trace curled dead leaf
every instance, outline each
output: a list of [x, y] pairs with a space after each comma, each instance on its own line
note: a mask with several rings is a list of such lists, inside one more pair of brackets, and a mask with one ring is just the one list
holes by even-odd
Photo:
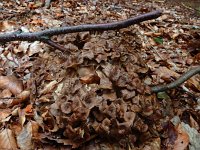
[[0, 89], [9, 89], [13, 95], [16, 95], [22, 92], [23, 90], [23, 85], [22, 81], [18, 79], [13, 75], [9, 76], [0, 76]]
[[27, 100], [28, 100], [28, 99], [30, 95], [30, 91], [24, 91], [20, 93], [20, 95], [19, 93], [15, 99], [13, 99], [9, 105], [9, 106], [13, 106], [24, 102]]
[[49, 93], [50, 92], [55, 88], [58, 82], [55, 80], [53, 81], [52, 81], [44, 87], [44, 90], [43, 88], [40, 92], [39, 91], [40, 95]]
[[174, 71], [169, 69], [166, 67], [159, 67], [159, 68], [155, 70], [154, 74], [158, 75], [158, 77], [159, 77], [166, 81], [171, 81], [172, 76], [174, 78], [178, 78], [180, 75]]
[[90, 74], [81, 78], [80, 79], [81, 82], [87, 84], [93, 84], [94, 83], [99, 84], [100, 83], [100, 79], [98, 75], [96, 74]]

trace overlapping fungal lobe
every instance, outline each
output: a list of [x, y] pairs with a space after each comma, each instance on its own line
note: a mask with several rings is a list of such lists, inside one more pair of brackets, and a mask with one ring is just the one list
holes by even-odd
[[[77, 147], [81, 145], [81, 143], [88, 141], [91, 138], [98, 135], [102, 136], [111, 137], [116, 140], [120, 140], [122, 137], [126, 137], [127, 135], [131, 135], [133, 130], [137, 130], [139, 132], [146, 132], [148, 129], [148, 127], [137, 114], [142, 112], [142, 108], [146, 108], [146, 105], [140, 102], [146, 98], [144, 97], [139, 97], [138, 94], [145, 91], [145, 86], [141, 82], [137, 75], [138, 74], [128, 74], [121, 66], [121, 68], [114, 66], [110, 63], [106, 63], [99, 68], [94, 68], [93, 66], [81, 67], [77, 68], [78, 76], [73, 78], [67, 78], [63, 81], [63, 85], [60, 96], [55, 103], [51, 105], [51, 112], [54, 116], [56, 118], [56, 122], [58, 126], [63, 132], [62, 138], [67, 140], [69, 145], [71, 144]], [[149, 107], [153, 103], [149, 103]]]

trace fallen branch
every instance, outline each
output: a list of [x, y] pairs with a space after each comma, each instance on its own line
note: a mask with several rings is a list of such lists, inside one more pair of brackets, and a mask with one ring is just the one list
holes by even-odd
[[61, 45], [57, 43], [56, 43], [53, 41], [49, 39], [45, 40], [47, 41], [42, 41], [45, 43], [51, 46], [60, 50], [64, 52], [69, 52], [70, 54], [70, 51], [65, 48]]
[[199, 73], [200, 73], [200, 66], [193, 68], [185, 73], [179, 78], [173, 82], [165, 85], [159, 85], [151, 87], [151, 91], [155, 93], [164, 91], [175, 88], [179, 86], [193, 76]]
[[134, 24], [136, 24], [144, 21], [158, 18], [162, 13], [162, 12], [158, 10], [152, 12], [140, 15], [136, 17], [125, 20], [112, 23], [100, 24], [89, 24], [73, 26], [63, 27], [58, 28], [50, 29], [45, 30], [31, 33], [29, 31], [28, 33], [22, 32], [21, 33], [17, 32], [8, 33], [0, 34], [0, 43], [4, 43], [12, 41], [40, 41], [48, 44], [52, 46], [61, 50], [65, 49], [63, 48], [58, 48], [61, 47], [54, 43], [56, 42], [50, 40], [51, 37], [55, 35], [65, 34], [70, 33], [80, 32], [91, 31], [98, 31], [113, 30], [118, 29], [125, 28]]

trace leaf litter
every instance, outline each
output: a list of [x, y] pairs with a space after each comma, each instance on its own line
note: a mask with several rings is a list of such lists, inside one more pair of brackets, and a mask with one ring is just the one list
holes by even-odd
[[[150, 86], [172, 82], [189, 69], [199, 65], [199, 55], [200, 23], [198, 17], [182, 16], [178, 9], [170, 7], [161, 1], [156, 2], [136, 1], [131, 2], [119, 1], [77, 1], [66, 1], [62, 4], [58, 1], [52, 1], [50, 9], [43, 8], [41, 1], [20, 1], [17, 6], [14, 1], [6, 1], [0, 2], [3, 12], [0, 17], [6, 20], [0, 22], [0, 32], [8, 32], [18, 29], [33, 31], [37, 31], [53, 27], [65, 26], [92, 23], [103, 23], [126, 19], [132, 16], [158, 9], [163, 9], [163, 15], [157, 19], [144, 22], [127, 28], [113, 31], [76, 33], [56, 36], [52, 38], [65, 47], [67, 51], [60, 51], [38, 42], [11, 42], [1, 47], [0, 69], [1, 111], [0, 115], [1, 127], [0, 137], [4, 143], [0, 144], [0, 148], [21, 149], [70, 149], [74, 148], [87, 149], [131, 149], [135, 150], [146, 149], [193, 149], [198, 148], [199, 128], [199, 106], [200, 76], [196, 75], [179, 87], [157, 95], [150, 92]], [[173, 124], [172, 119], [178, 115], [179, 123]]]

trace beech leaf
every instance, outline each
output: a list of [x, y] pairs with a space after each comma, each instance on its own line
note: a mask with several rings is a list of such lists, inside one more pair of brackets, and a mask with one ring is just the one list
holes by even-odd
[[21, 150], [32, 150], [32, 126], [31, 122], [28, 122], [28, 123], [23, 129], [17, 137], [17, 143]]
[[16, 140], [15, 139], [14, 135], [10, 129], [4, 129], [4, 130], [0, 132], [0, 149], [3, 150], [3, 149], [8, 150], [16, 150], [17, 148]]
[[22, 81], [16, 78], [16, 77], [12, 75], [10, 76], [0, 76], [0, 89], [9, 89], [13, 95], [16, 95], [22, 92], [23, 90], [23, 85]]

